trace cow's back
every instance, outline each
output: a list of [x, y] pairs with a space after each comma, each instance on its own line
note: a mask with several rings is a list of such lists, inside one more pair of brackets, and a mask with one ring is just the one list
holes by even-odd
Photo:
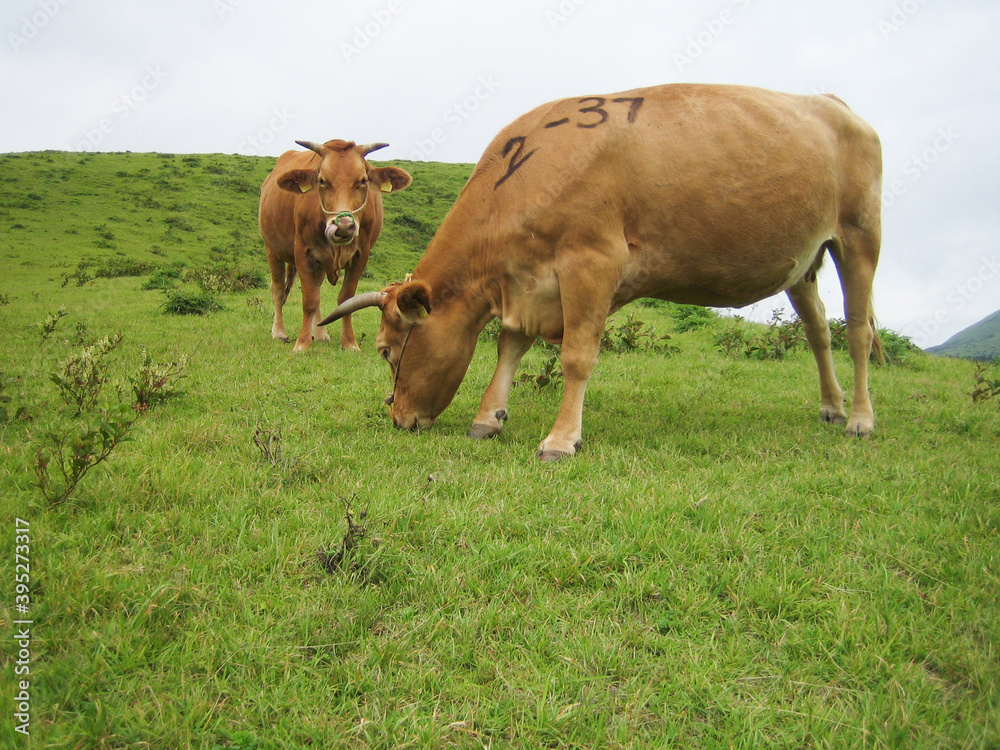
[[[486, 216], [487, 245], [523, 255], [529, 266], [550, 255], [580, 247], [625, 247], [622, 302], [641, 296], [658, 296], [703, 304], [744, 305], [778, 292], [799, 269], [807, 246], [814, 253], [834, 232], [842, 210], [853, 205], [867, 223], [877, 223], [880, 155], [876, 134], [840, 101], [828, 96], [801, 96], [748, 87], [674, 84], [607, 95], [564, 99], [535, 108], [506, 127], [486, 150], [453, 212], [457, 218]], [[465, 233], [478, 232], [472, 222], [463, 222]]]

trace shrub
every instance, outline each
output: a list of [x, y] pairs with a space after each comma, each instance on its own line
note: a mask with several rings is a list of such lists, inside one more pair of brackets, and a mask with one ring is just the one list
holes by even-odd
[[239, 293], [254, 289], [267, 288], [268, 282], [262, 271], [242, 267], [214, 266], [193, 269], [184, 274], [185, 280], [197, 284], [205, 294]]
[[175, 265], [168, 268], [164, 268], [155, 272], [152, 277], [144, 283], [142, 289], [147, 290], [167, 290], [175, 288], [179, 283], [182, 273], [182, 267], [179, 265]]
[[64, 317], [68, 315], [65, 306], [61, 306], [55, 313], [49, 313], [44, 321], [35, 325], [39, 328], [43, 342], [48, 340], [57, 327], [60, 320]]
[[673, 304], [670, 308], [670, 313], [676, 322], [676, 331], [681, 333], [702, 328], [713, 324], [720, 319], [718, 314], [708, 308], [697, 305]]
[[152, 264], [134, 259], [134, 258], [122, 257], [124, 258], [113, 258], [104, 261], [94, 269], [94, 276], [97, 278], [107, 278], [138, 277], [150, 272], [153, 268]]
[[562, 380], [565, 377], [559, 365], [560, 357], [560, 348], [549, 344], [542, 344], [550, 351], [550, 355], [542, 365], [537, 375], [523, 374], [518, 380], [519, 383], [532, 384], [535, 388], [539, 390], [556, 381]]
[[797, 317], [784, 322], [782, 310], [774, 310], [766, 329], [756, 331], [748, 329], [741, 323], [727, 325], [716, 337], [715, 342], [722, 352], [730, 356], [742, 356], [746, 358], [760, 360], [781, 360], [789, 352], [807, 342], [801, 321]]
[[185, 355], [172, 362], [166, 363], [154, 363], [147, 349], [142, 346], [140, 370], [130, 381], [135, 400], [133, 406], [136, 411], [141, 413], [181, 393], [175, 389], [176, 381], [184, 377], [183, 372], [190, 358]]
[[886, 364], [898, 364], [902, 365], [911, 364], [915, 355], [923, 355], [923, 352], [909, 337], [887, 329], [879, 329], [878, 334], [885, 357]]
[[92, 419], [75, 430], [60, 429], [48, 431], [44, 437], [45, 445], [37, 451], [34, 467], [39, 489], [51, 505], [56, 505], [66, 500], [86, 474], [109, 457], [119, 443], [127, 439], [127, 435], [138, 415], [122, 403], [115, 408], [101, 411]]
[[677, 353], [677, 347], [666, 342], [670, 339], [670, 335], [657, 336], [653, 327], [638, 319], [635, 313], [631, 311], [623, 324], [614, 325], [614, 318], [609, 319], [601, 339], [600, 350], [621, 353], [635, 351], [655, 351], [667, 354]]
[[5, 393], [8, 385], [11, 380], [6, 373], [0, 372], [0, 425], [13, 421], [30, 419], [27, 411], [24, 406], [18, 407], [12, 415], [9, 410], [9, 405], [12, 404], [12, 398]]
[[78, 354], [63, 361], [56, 372], [50, 375], [50, 380], [57, 386], [64, 401], [76, 410], [76, 416], [95, 405], [108, 378], [107, 375], [109, 364], [105, 357], [117, 348], [123, 337], [120, 332], [112, 336], [106, 336], [92, 345], [83, 348]]
[[975, 385], [970, 395], [974, 403], [981, 403], [1000, 397], [1000, 372], [995, 371], [1000, 365], [1000, 357], [989, 365], [977, 361], [974, 376]]
[[214, 296], [208, 293], [183, 290], [166, 291], [167, 300], [162, 307], [165, 313], [179, 315], [204, 315], [224, 309]]

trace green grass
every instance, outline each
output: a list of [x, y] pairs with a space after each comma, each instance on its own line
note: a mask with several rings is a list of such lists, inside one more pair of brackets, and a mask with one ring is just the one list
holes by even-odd
[[[213, 156], [27, 154], [0, 158], [0, 256], [8, 269], [0, 285], [6, 423], [0, 425], [0, 490], [10, 582], [0, 605], [13, 621], [14, 518], [31, 522], [31, 735], [34, 748], [361, 748], [994, 748], [1000, 745], [1000, 411], [995, 400], [972, 404], [973, 364], [927, 356], [871, 372], [877, 431], [870, 440], [847, 440], [839, 428], [818, 423], [818, 381], [809, 351], [794, 349], [780, 363], [731, 358], [717, 351], [715, 322], [685, 327], [671, 306], [637, 306], [634, 312], [680, 351], [603, 352], [586, 399], [584, 448], [574, 459], [546, 466], [531, 459], [559, 409], [560, 387], [516, 386], [504, 434], [483, 444], [464, 437], [495, 364], [494, 344], [483, 341], [455, 401], [431, 431], [412, 434], [393, 429], [381, 400], [390, 389], [387, 369], [372, 351], [378, 315], [354, 316], [363, 354], [318, 344], [301, 356], [271, 338], [268, 291], [220, 292], [224, 310], [202, 317], [165, 315], [163, 291], [142, 289], [156, 271], [176, 264], [266, 268], [255, 227], [256, 189], [271, 160]], [[129, 399], [128, 382], [145, 361], [170, 362], [191, 354], [179, 394], [141, 414], [126, 441], [61, 504], [48, 506], [30, 468], [47, 429], [74, 424], [48, 375], [85, 344], [120, 331], [101, 404]], [[386, 228], [362, 286], [371, 290], [411, 269], [424, 248], [407, 242], [434, 230], [470, 170], [468, 165], [403, 164], [415, 175], [412, 188], [386, 198]], [[94, 277], [79, 286], [62, 280], [85, 259], [97, 266], [114, 257], [153, 265], [145, 276]], [[28, 746], [13, 730], [14, 651], [0, 651], [0, 693], [7, 702], [0, 734], [11, 747]], [[345, 503], [363, 532], [331, 573], [319, 557], [340, 550], [347, 530]], [[520, 371], [535, 374], [549, 355], [536, 347]], [[67, 312], [44, 341], [39, 325], [62, 306]], [[851, 385], [846, 353], [835, 353], [843, 385]], [[253, 443], [262, 430], [273, 437], [270, 456]], [[299, 314], [297, 290], [286, 308], [291, 321]]]

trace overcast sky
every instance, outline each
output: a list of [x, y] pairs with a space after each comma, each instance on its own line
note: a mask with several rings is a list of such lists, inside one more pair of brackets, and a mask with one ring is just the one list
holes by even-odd
[[[880, 323], [911, 336], [921, 346], [936, 344], [1000, 307], [1000, 43], [1000, 2], [993, 0], [842, 0], [822, 3], [785, 0], [720, 0], [699, 3], [670, 0], [355, 0], [344, 2], [313, 0], [5, 0], [0, 15], [0, 102], [0, 153], [34, 150], [143, 151], [277, 155], [301, 139], [321, 141], [334, 138], [391, 143], [378, 157], [474, 163], [499, 129], [530, 108], [556, 98], [606, 93], [667, 82], [736, 82], [798, 93], [835, 92], [880, 132], [884, 153], [884, 239], [875, 292]], [[842, 316], [839, 286], [831, 263], [821, 278], [829, 315]], [[753, 316], [766, 318], [771, 305], [761, 304]]]

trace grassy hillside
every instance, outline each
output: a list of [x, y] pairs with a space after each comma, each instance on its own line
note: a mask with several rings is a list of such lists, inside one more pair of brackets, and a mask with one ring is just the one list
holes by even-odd
[[[1000, 411], [998, 398], [972, 403], [974, 368], [969, 362], [918, 355], [871, 373], [878, 427], [870, 440], [846, 440], [840, 428], [818, 423], [818, 383], [811, 354], [797, 346], [776, 361], [741, 355], [763, 350], [736, 344], [769, 331], [656, 304], [631, 310], [654, 335], [637, 337], [619, 312], [587, 395], [584, 450], [572, 460], [544, 466], [530, 457], [559, 409], [560, 383], [517, 385], [504, 434], [483, 444], [464, 437], [496, 358], [484, 338], [455, 401], [431, 431], [410, 434], [393, 429], [382, 404], [390, 374], [372, 350], [378, 315], [356, 315], [362, 354], [318, 344], [301, 356], [271, 338], [267, 290], [221, 284], [222, 270], [266, 271], [255, 224], [257, 189], [272, 160], [219, 156], [25, 154], [0, 158], [0, 348], [0, 507], [7, 524], [6, 622], [31, 618], [26, 661], [11, 624], [0, 672], [2, 746], [28, 747], [10, 707], [27, 703], [32, 746], [58, 748], [759, 748], [983, 748], [1000, 746]], [[374, 289], [410, 269], [471, 169], [467, 165], [404, 164], [415, 175], [412, 189], [386, 198], [387, 226], [362, 288]], [[224, 309], [205, 316], [167, 315], [163, 290], [147, 288], [157, 272], [174, 267], [178, 290], [208, 288]], [[111, 451], [62, 499], [60, 472], [111, 445]], [[550, 353], [529, 351], [522, 372], [533, 377], [545, 370]], [[846, 353], [835, 354], [843, 385], [851, 385]], [[48, 500], [38, 488], [39, 458], [49, 482]]]
[[987, 362], [1000, 358], [1000, 309], [977, 323], [956, 334], [940, 345], [928, 348], [927, 351], [936, 355], [971, 359]]

